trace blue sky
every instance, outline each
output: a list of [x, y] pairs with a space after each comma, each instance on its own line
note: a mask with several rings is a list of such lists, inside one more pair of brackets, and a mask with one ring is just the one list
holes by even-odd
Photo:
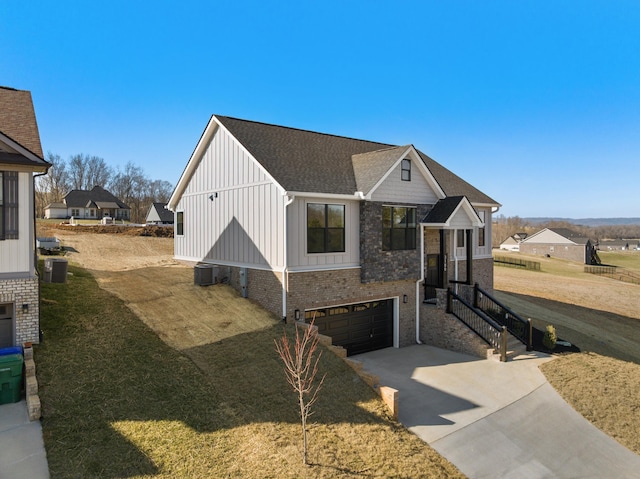
[[640, 2], [634, 1], [343, 1], [121, 1], [97, 2], [0, 0], [0, 85], [32, 91], [43, 148], [67, 158], [76, 152], [100, 156], [113, 166], [123, 166], [129, 161], [143, 168], [148, 177], [176, 183], [212, 113], [364, 139], [415, 146], [501, 203], [500, 213], [507, 216], [602, 217], [640, 217]]

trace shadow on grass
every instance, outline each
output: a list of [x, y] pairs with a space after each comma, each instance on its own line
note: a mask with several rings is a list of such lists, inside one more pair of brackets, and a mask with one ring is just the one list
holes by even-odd
[[553, 353], [588, 351], [626, 361], [634, 362], [640, 364], [640, 320], [604, 311], [590, 309], [577, 305], [516, 293], [499, 291], [504, 297], [503, 301], [522, 316], [531, 318], [534, 328], [534, 348], [543, 351], [542, 336], [547, 324], [555, 325], [558, 337], [571, 343], [572, 347], [557, 346]]
[[[282, 335], [283, 325], [279, 324], [264, 330], [240, 335], [180, 353], [168, 347], [116, 297], [99, 288], [91, 275], [83, 269], [70, 266], [71, 275], [65, 284], [41, 284], [41, 324], [44, 340], [35, 350], [43, 413], [43, 433], [52, 477], [90, 477], [113, 478], [161, 474], [162, 470], [146, 453], [115, 430], [113, 424], [129, 421], [152, 422], [178, 421], [198, 432], [222, 431], [256, 423], [299, 423], [295, 394], [289, 389], [280, 359], [275, 351], [274, 339]], [[341, 359], [325, 350], [320, 364], [327, 377], [315, 409], [313, 421], [320, 424], [385, 424], [388, 419], [365, 410], [360, 404], [376, 398], [375, 393], [363, 383]]]

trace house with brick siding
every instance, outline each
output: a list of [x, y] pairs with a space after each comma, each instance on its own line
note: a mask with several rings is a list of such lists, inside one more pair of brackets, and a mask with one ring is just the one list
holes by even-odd
[[211, 116], [166, 207], [175, 213], [175, 258], [180, 260], [217, 266], [218, 277], [224, 277], [246, 297], [251, 298], [286, 321], [314, 321], [320, 331], [352, 354], [391, 346], [399, 347], [415, 343], [428, 335], [430, 316], [438, 316], [435, 304], [440, 291], [479, 283], [486, 290], [493, 290], [493, 262], [491, 254], [491, 216], [500, 204], [410, 144], [398, 146], [215, 115]]
[[595, 245], [589, 238], [585, 237], [579, 233], [567, 228], [545, 228], [524, 239], [520, 244], [520, 253], [551, 257], [555, 257], [578, 262], [585, 264], [598, 264], [599, 262]]
[[39, 284], [36, 267], [34, 205], [34, 175], [45, 174], [51, 165], [44, 160], [35, 113], [30, 92], [6, 87], [0, 87], [0, 347], [21, 345], [25, 342], [39, 343]]

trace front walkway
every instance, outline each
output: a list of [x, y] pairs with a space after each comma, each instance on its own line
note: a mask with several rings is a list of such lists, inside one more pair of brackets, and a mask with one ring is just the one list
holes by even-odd
[[18, 401], [20, 402], [0, 405], [0, 478], [23, 479], [49, 479], [48, 465], [43, 440], [41, 423], [37, 421], [30, 421], [25, 400]]
[[478, 358], [425, 345], [416, 345], [399, 349], [389, 348], [352, 357], [363, 363], [365, 370], [379, 376], [381, 384], [399, 389], [399, 421], [453, 463], [469, 478], [513, 478], [640, 477], [640, 457], [622, 446], [593, 426], [567, 404], [548, 383], [537, 367], [551, 357], [538, 353], [528, 353], [506, 363]]

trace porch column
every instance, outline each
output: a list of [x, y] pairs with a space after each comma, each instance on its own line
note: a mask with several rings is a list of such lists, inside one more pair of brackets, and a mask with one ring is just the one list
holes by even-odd
[[467, 264], [466, 262], [467, 268], [467, 274], [466, 285], [473, 285], [473, 229], [466, 229], [466, 250]]

